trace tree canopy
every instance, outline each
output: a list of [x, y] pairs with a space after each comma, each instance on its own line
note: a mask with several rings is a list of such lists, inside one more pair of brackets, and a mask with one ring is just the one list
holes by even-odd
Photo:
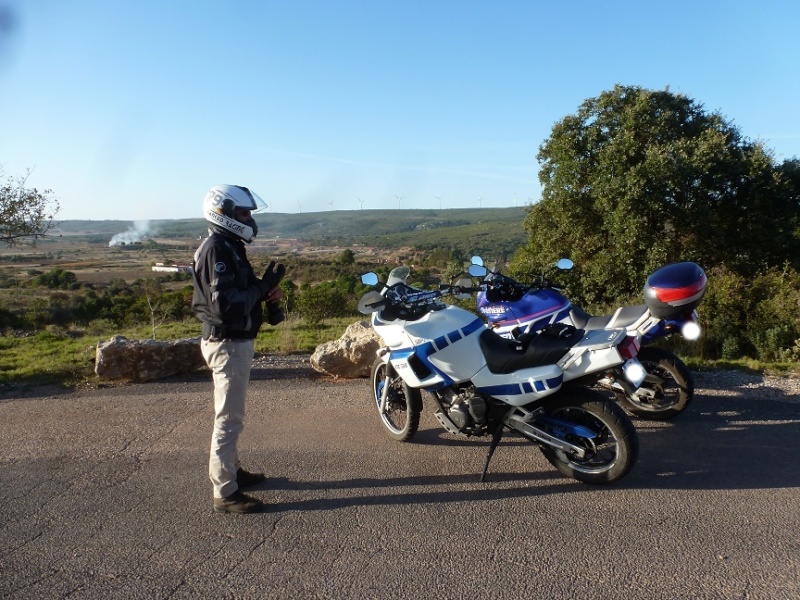
[[0, 183], [0, 242], [12, 245], [24, 238], [35, 240], [45, 236], [53, 225], [53, 220], [59, 209], [59, 203], [53, 196], [51, 190], [45, 190], [41, 192], [35, 188], [26, 187], [30, 171], [23, 177], [8, 177], [5, 182]]
[[619, 86], [583, 103], [577, 112], [558, 121], [536, 155], [541, 165], [539, 178], [543, 188], [541, 201], [530, 208], [524, 225], [530, 236], [528, 244], [517, 253], [512, 265], [516, 272], [536, 272], [565, 255], [576, 262], [583, 302], [601, 305], [641, 291], [646, 275], [661, 265], [679, 261], [693, 261], [708, 269], [719, 264], [745, 276], [788, 262], [796, 268], [800, 260], [800, 164], [796, 158], [777, 165], [770, 151], [744, 137], [736, 127], [717, 112], [710, 113], [686, 95], [627, 86]]

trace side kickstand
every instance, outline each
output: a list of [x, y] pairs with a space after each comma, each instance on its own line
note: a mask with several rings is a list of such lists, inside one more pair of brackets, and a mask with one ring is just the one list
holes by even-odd
[[499, 422], [494, 431], [481, 477], [480, 481], [484, 483], [490, 461], [501, 439], [504, 428], [503, 422]]

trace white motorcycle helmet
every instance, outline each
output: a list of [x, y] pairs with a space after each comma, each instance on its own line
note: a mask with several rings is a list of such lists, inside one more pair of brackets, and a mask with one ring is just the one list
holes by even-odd
[[222, 234], [235, 237], [249, 243], [256, 237], [258, 228], [252, 215], [243, 220], [236, 219], [235, 215], [236, 209], [244, 209], [253, 213], [264, 209], [268, 206], [258, 195], [252, 192], [246, 187], [234, 185], [218, 185], [211, 188], [205, 196], [203, 208], [205, 220], [209, 222], [212, 230]]

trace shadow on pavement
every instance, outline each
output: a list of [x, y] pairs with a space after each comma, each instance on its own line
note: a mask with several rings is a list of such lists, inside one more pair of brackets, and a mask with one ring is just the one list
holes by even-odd
[[707, 397], [699, 396], [688, 411], [670, 421], [661, 423], [633, 419], [639, 434], [641, 450], [638, 464], [623, 484], [637, 488], [664, 488], [694, 490], [793, 488], [800, 487], [800, 471], [797, 467], [797, 458], [800, 453], [800, 408], [797, 404], [723, 396]]

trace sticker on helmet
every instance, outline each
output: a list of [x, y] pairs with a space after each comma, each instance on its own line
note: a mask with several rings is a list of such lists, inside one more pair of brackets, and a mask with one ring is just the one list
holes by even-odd
[[219, 273], [221, 273], [225, 271], [227, 267], [225, 263], [223, 262], [217, 262], [214, 267], [215, 271]]

